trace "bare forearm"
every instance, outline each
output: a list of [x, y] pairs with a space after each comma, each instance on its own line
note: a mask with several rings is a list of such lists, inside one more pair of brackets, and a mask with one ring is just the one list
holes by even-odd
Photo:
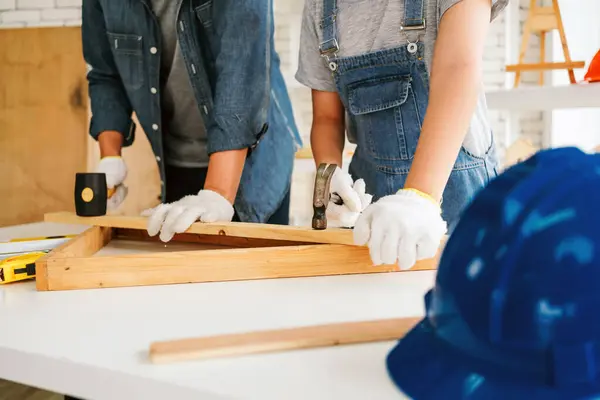
[[405, 186], [414, 188], [429, 194], [439, 202], [469, 127], [476, 103], [481, 80], [478, 65], [460, 65], [432, 73], [429, 103], [415, 155]]
[[209, 159], [207, 177], [205, 182], [204, 189], [211, 190], [220, 194], [228, 200], [232, 204], [234, 203], [242, 174], [247, 154], [247, 149], [240, 149], [213, 153]]
[[98, 140], [100, 151], [101, 158], [108, 157], [121, 156], [121, 151], [123, 143], [123, 135], [116, 131], [104, 131], [98, 136]]
[[429, 93], [429, 103], [415, 155], [405, 186], [414, 188], [429, 194], [439, 202], [469, 127], [475, 109], [477, 98], [481, 85], [481, 67], [486, 36], [490, 22], [491, 0], [463, 0], [446, 11], [440, 23], [438, 38], [435, 45], [431, 73], [431, 81]]
[[342, 167], [343, 151], [345, 141], [344, 128], [344, 108], [339, 95], [335, 92], [312, 90], [312, 98], [313, 120], [311, 132], [311, 147], [314, 159], [317, 166], [322, 163], [335, 164]]
[[325, 118], [321, 118], [313, 122], [311, 133], [311, 147], [314, 159], [317, 166], [322, 163], [336, 164], [341, 167], [342, 165], [344, 142], [344, 125], [338, 120]]

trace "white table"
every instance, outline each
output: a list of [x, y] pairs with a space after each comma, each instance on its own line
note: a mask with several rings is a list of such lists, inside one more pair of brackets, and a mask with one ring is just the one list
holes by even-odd
[[[150, 364], [146, 357], [148, 346], [152, 341], [224, 333], [327, 323], [422, 315], [424, 293], [433, 285], [434, 271], [404, 273], [255, 281], [55, 292], [37, 292], [32, 282], [0, 286], [0, 378], [92, 400], [237, 399], [277, 400], [362, 399], [404, 399], [388, 378], [384, 359], [395, 342], [345, 346], [161, 365]], [[0, 239], [81, 232], [84, 227], [41, 223], [0, 229]]]

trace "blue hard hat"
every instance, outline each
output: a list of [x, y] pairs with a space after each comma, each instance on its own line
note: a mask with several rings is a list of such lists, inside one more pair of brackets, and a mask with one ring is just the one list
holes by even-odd
[[400, 390], [414, 400], [438, 399], [489, 400], [567, 400], [600, 399], [600, 155], [584, 153], [576, 148], [568, 147], [541, 151], [525, 161], [508, 169], [482, 189], [466, 209], [447, 243], [440, 260], [435, 285], [425, 296], [426, 317], [398, 342], [387, 358], [388, 373]]

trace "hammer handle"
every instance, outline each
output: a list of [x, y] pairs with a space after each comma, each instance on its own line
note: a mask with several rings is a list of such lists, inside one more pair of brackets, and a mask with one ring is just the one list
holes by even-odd
[[313, 229], [322, 230], [326, 229], [327, 227], [326, 209], [330, 198], [330, 184], [333, 174], [337, 168], [337, 164], [331, 164], [321, 163], [318, 168], [316, 173], [313, 200], [313, 214], [312, 225]]

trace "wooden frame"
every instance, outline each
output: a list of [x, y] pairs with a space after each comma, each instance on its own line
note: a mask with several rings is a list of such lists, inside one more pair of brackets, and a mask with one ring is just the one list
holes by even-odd
[[[396, 265], [372, 266], [368, 248], [352, 245], [352, 231], [345, 229], [328, 229], [319, 231], [308, 228], [262, 224], [236, 223], [214, 224], [194, 223], [186, 233], [175, 236], [171, 242], [188, 242], [202, 244], [213, 247], [206, 250], [163, 252], [156, 253], [101, 256], [95, 255], [113, 239], [159, 241], [146, 235], [146, 218], [109, 216], [84, 218], [68, 213], [46, 214], [45, 221], [63, 223], [93, 225], [83, 233], [36, 261], [36, 288], [44, 291], [154, 285], [318, 276], [391, 272], [400, 271]], [[421, 261], [410, 270], [434, 270], [440, 253], [435, 258]]]
[[[552, 0], [552, 6], [541, 7], [537, 5], [538, 0], [530, 0], [530, 7], [528, 15], [524, 25], [522, 41], [517, 64], [506, 66], [506, 72], [515, 72], [514, 88], [518, 87], [521, 79], [522, 72], [529, 71], [540, 71], [539, 80], [539, 85], [544, 85], [544, 71], [564, 69], [568, 71], [570, 82], [574, 85], [576, 82], [574, 72], [574, 68], [582, 68], [586, 65], [584, 61], [572, 61], [567, 42], [559, 6], [558, 0]], [[564, 62], [545, 62], [546, 34], [554, 30], [558, 30], [564, 57]], [[524, 61], [529, 42], [529, 38], [531, 34], [540, 34], [540, 58], [539, 63], [526, 64]]]

